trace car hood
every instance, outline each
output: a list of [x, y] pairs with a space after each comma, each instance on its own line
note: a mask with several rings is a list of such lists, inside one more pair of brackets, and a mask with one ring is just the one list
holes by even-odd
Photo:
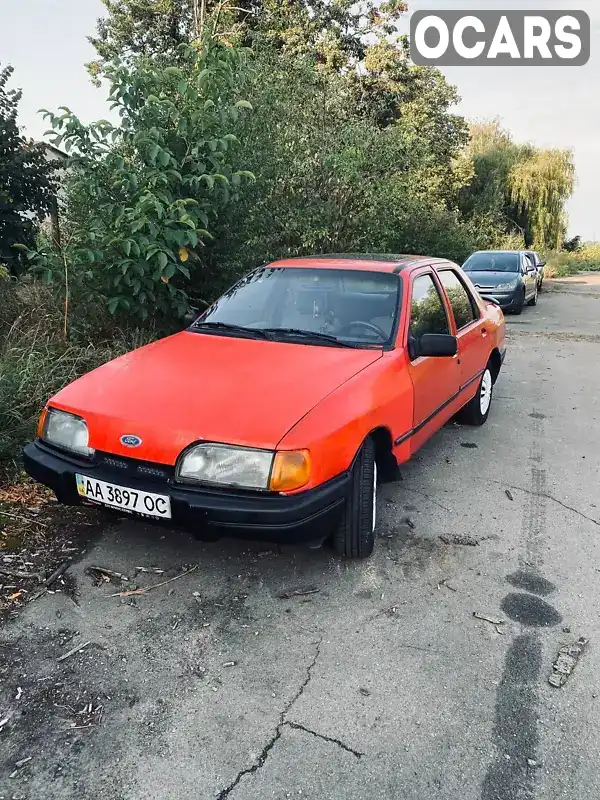
[[469, 271], [466, 273], [476, 288], [481, 289], [495, 287], [502, 284], [515, 282], [519, 277], [519, 273], [514, 272], [492, 271]]
[[[154, 462], [174, 464], [183, 447], [201, 439], [269, 449], [273, 449], [290, 428], [333, 390], [382, 356], [382, 350], [356, 349], [309, 345], [220, 336], [185, 331], [158, 341], [111, 361], [70, 384], [51, 399], [51, 406], [83, 416], [88, 423], [91, 448]], [[123, 435], [137, 436], [143, 441], [135, 448], [124, 446], [120, 440]]]

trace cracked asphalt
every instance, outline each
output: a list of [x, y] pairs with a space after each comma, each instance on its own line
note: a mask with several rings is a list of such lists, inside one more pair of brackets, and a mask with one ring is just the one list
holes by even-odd
[[[447, 800], [596, 800], [600, 795], [598, 711], [600, 702], [600, 483], [600, 285], [555, 282], [521, 317], [508, 317], [509, 350], [487, 426], [475, 430], [449, 423], [402, 470], [402, 482], [381, 486], [378, 504], [383, 533], [372, 560], [341, 563], [326, 549], [283, 548], [229, 541], [200, 545], [187, 535], [127, 521], [107, 528], [83, 558], [69, 569], [71, 592], [47, 593], [1, 631], [0, 653], [0, 798], [36, 800], [265, 800], [269, 798]], [[591, 642], [567, 683], [558, 690], [547, 683], [559, 647], [583, 636]], [[92, 564], [130, 575], [129, 583], [96, 585], [84, 570]], [[113, 596], [129, 586], [152, 586], [174, 579], [143, 594]], [[280, 599], [282, 593], [316, 588], [320, 591]], [[161, 568], [163, 574], [135, 573], [138, 566]], [[58, 662], [58, 657], [83, 644], [85, 648]]]

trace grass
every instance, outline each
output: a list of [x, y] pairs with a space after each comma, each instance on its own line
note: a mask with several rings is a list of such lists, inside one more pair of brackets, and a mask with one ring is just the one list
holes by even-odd
[[547, 253], [546, 256], [547, 265], [545, 269], [545, 275], [550, 278], [557, 277], [565, 277], [576, 274], [583, 271], [600, 271], [600, 244], [596, 243], [586, 244], [579, 252], [571, 252]]
[[113, 331], [111, 339], [96, 341], [90, 335], [76, 334], [65, 342], [62, 332], [63, 321], [60, 307], [49, 289], [36, 283], [15, 285], [6, 281], [0, 281], [0, 288], [3, 293], [3, 303], [0, 309], [0, 471], [6, 478], [20, 473], [20, 452], [22, 445], [33, 437], [38, 417], [48, 398], [76, 378], [113, 358], [145, 343], [155, 337], [151, 331]]

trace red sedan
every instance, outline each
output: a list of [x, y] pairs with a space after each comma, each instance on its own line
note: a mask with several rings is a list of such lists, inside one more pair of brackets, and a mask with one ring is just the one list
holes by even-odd
[[481, 299], [463, 270], [450, 261], [419, 256], [366, 256], [324, 256], [280, 260], [258, 268], [240, 280], [185, 330], [124, 355], [71, 383], [50, 399], [42, 414], [36, 440], [24, 449], [25, 466], [31, 477], [53, 488], [60, 503], [94, 503], [192, 530], [199, 538], [212, 539], [224, 534], [281, 542], [329, 538], [340, 555], [361, 558], [372, 552], [376, 535], [376, 501], [378, 474], [393, 472], [456, 413], [466, 424], [483, 425], [489, 414], [493, 389], [505, 356], [505, 325], [499, 307]]

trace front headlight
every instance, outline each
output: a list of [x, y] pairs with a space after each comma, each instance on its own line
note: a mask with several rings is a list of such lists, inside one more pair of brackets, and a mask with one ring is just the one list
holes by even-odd
[[290, 491], [300, 488], [308, 483], [310, 475], [310, 461], [308, 451], [282, 451], [276, 452], [211, 443], [195, 445], [183, 455], [176, 470], [178, 479], [188, 482], [209, 483], [241, 488], [278, 491]]
[[49, 407], [42, 424], [41, 439], [57, 447], [88, 457], [92, 457], [95, 451], [88, 446], [89, 434], [86, 422], [81, 418], [72, 414], [55, 409]]
[[256, 489], [268, 490], [269, 478], [274, 454], [270, 451], [231, 447], [227, 445], [206, 443], [195, 446], [185, 453], [180, 462], [177, 473], [178, 478], [187, 481], [202, 482]]
[[497, 285], [495, 288], [498, 291], [509, 291], [515, 289], [517, 285], [517, 280]]

